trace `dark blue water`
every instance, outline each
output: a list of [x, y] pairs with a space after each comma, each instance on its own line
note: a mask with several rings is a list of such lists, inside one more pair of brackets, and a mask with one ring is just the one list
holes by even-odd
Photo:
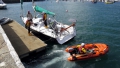
[[[42, 52], [44, 54], [39, 53], [36, 55], [29, 57], [22, 61], [26, 68], [109, 68], [113, 67], [116, 68], [120, 68], [120, 54], [119, 56], [120, 50], [120, 2], [117, 2], [113, 4], [107, 4], [100, 2], [94, 4], [90, 2], [77, 2], [61, 1], [58, 3], [57, 3], [54, 1], [39, 1], [34, 3], [44, 8], [54, 12], [56, 13], [55, 19], [66, 24], [71, 24], [71, 22], [69, 22], [69, 19], [75, 19], [77, 20], [76, 25], [77, 34], [75, 38], [66, 43], [62, 45], [61, 45], [57, 43], [47, 41], [49, 42], [44, 41], [48, 44], [46, 51]], [[93, 59], [83, 61], [71, 62], [67, 61], [67, 57], [70, 55], [64, 51], [65, 48], [72, 45], [82, 43], [82, 42], [87, 43], [103, 43], [108, 44], [110, 49], [108, 53], [104, 56]], [[23, 24], [20, 17], [21, 14], [20, 3], [17, 3], [13, 4], [8, 4], [7, 9], [5, 10], [0, 10], [0, 18], [5, 17], [9, 17], [17, 21], [23, 26]], [[33, 14], [32, 3], [30, 2], [26, 2], [23, 4], [24, 10], [23, 8], [24, 14], [25, 16], [27, 12], [29, 9]], [[68, 10], [68, 12], [65, 11]], [[49, 17], [51, 17], [50, 15]]]

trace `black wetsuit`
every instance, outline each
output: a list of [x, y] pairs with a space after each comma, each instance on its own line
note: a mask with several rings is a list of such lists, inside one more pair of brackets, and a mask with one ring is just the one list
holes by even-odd
[[78, 49], [77, 48], [73, 48], [75, 49], [71, 52], [70, 53], [71, 56], [73, 56], [73, 54], [77, 54], [78, 53]]
[[76, 48], [75, 47], [71, 53], [70, 51], [70, 55], [74, 58], [72, 59], [77, 60], [76, 56], [72, 54], [78, 54], [78, 49]]

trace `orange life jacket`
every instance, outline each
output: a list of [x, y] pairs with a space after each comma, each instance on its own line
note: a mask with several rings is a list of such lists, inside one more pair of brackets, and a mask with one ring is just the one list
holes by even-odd
[[26, 22], [27, 27], [28, 26], [32, 25], [31, 24], [31, 23], [28, 19]]
[[81, 53], [82, 52], [86, 53], [86, 49], [80, 45], [78, 45], [78, 49]]
[[46, 20], [47, 18], [47, 14], [44, 14], [43, 16], [43, 20]]

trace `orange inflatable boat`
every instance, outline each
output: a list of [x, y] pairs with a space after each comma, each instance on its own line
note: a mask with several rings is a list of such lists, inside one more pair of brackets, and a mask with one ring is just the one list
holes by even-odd
[[[70, 61], [81, 60], [85, 60], [86, 59], [98, 57], [106, 54], [109, 50], [109, 49], [108, 45], [107, 45], [103, 43], [92, 43], [94, 44], [91, 43], [89, 44], [85, 44], [84, 47], [87, 51], [86, 54], [75, 54], [74, 58], [73, 56], [68, 57], [69, 62]], [[78, 45], [75, 45], [73, 46], [68, 47], [64, 50], [67, 52], [68, 52], [68, 49], [71, 48], [77, 48]], [[79, 51], [79, 50], [78, 49], [78, 51]]]

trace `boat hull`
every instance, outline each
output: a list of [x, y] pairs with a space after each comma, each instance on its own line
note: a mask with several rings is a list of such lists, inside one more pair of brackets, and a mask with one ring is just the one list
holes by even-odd
[[0, 19], [0, 25], [3, 25], [14, 20], [11, 19], [6, 17], [2, 17], [4, 18]]
[[[77, 58], [71, 57], [73, 56], [68, 57], [68, 60], [71, 61], [80, 60], [84, 60], [97, 57], [104, 55], [109, 51], [109, 49], [108, 45], [101, 43], [96, 43], [92, 44], [87, 44], [83, 47], [87, 50], [92, 50], [94, 51], [87, 54], [76, 54], [75, 57]], [[67, 52], [68, 52], [68, 48], [74, 48], [78, 45], [76, 45], [68, 47], [64, 50]]]
[[0, 3], [0, 9], [6, 9], [7, 8], [7, 4], [6, 4], [3, 2], [4, 3]]

